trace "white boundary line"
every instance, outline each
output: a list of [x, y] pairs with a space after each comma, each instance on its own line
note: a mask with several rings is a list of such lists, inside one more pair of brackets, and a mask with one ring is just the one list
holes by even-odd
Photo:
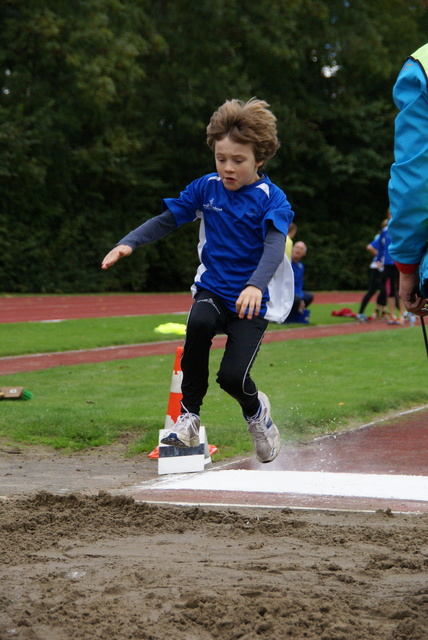
[[[312, 487], [308, 490], [296, 491], [294, 486], [292, 491], [278, 491], [274, 492], [261, 489], [259, 479], [255, 489], [248, 489], [248, 483], [246, 483], [246, 492], [263, 492], [268, 494], [285, 495], [289, 493], [295, 495], [303, 495], [347, 498], [387, 500], [404, 500], [408, 502], [423, 502], [428, 501], [428, 490], [426, 486], [428, 479], [423, 476], [405, 476], [397, 474], [346, 474], [321, 472], [317, 474], [321, 480], [326, 480], [329, 475], [335, 480], [343, 479], [351, 479], [351, 475], [356, 480], [365, 478], [372, 485], [377, 485], [377, 491], [370, 491], [371, 495], [366, 495], [368, 490], [356, 494], [353, 490], [345, 495], [341, 493], [321, 490], [314, 493]], [[195, 474], [181, 474], [172, 478], [157, 479], [139, 486], [134, 486], [133, 490], [143, 489], [164, 490], [179, 489], [196, 490], [191, 486], [182, 486], [188, 484], [193, 485], [192, 477], [195, 480]], [[360, 425], [353, 429], [335, 434], [327, 434], [314, 439], [314, 442], [350, 433], [373, 426], [427, 409], [428, 405], [424, 405]], [[251, 505], [245, 505], [238, 503], [203, 503], [175, 501], [144, 501], [156, 504], [174, 504], [184, 506], [196, 506], [223, 507], [268, 508], [283, 509], [285, 506], [275, 506], [255, 504]], [[299, 510], [341, 511], [348, 512], [365, 512], [370, 513], [377, 510], [360, 510], [356, 508], [345, 509], [326, 507], [297, 507], [293, 506], [292, 509]], [[207, 480], [207, 471], [211, 472], [224, 473], [230, 478], [227, 470], [231, 465], [235, 466], [248, 458], [242, 458], [233, 462], [228, 462], [215, 468], [207, 469], [202, 477]], [[422, 497], [407, 496], [405, 487], [399, 485], [409, 483], [415, 485], [413, 489], [417, 488], [417, 493], [422, 492]], [[215, 487], [200, 487], [204, 482], [198, 484], [197, 491], [208, 490], [232, 490], [239, 491], [243, 489], [231, 489], [228, 478], [226, 488], [220, 489], [216, 481]], [[404, 495], [373, 495], [373, 494], [385, 492], [385, 486], [395, 484], [399, 494]], [[303, 478], [306, 474], [310, 474], [315, 472], [295, 472]], [[275, 473], [284, 475], [291, 472], [266, 472], [270, 474]], [[405, 511], [399, 513], [422, 513], [417, 511]], [[379, 488], [379, 481], [384, 483], [384, 488]], [[253, 471], [257, 478], [258, 471]]]
[[233, 491], [241, 493], [261, 493], [273, 495], [301, 495], [315, 497], [326, 496], [338, 498], [361, 498], [428, 502], [428, 477], [418, 475], [370, 474], [331, 472], [292, 471], [225, 470], [217, 470], [210, 474], [200, 473], [187, 474], [176, 477], [169, 476], [162, 482], [153, 487], [153, 491], [162, 490], [172, 491], [177, 490], [206, 491]]

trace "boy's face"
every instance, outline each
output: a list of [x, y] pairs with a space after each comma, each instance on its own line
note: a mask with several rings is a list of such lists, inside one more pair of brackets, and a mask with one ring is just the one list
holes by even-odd
[[222, 139], [216, 142], [214, 152], [217, 171], [226, 189], [235, 191], [246, 185], [251, 184], [259, 180], [258, 169], [264, 162], [256, 162], [252, 144], [244, 144], [235, 142], [228, 137]]

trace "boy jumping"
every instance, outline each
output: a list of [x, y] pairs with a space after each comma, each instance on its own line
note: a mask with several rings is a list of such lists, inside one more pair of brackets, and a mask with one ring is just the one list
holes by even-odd
[[186, 222], [200, 221], [198, 252], [200, 261], [192, 287], [194, 300], [188, 319], [182, 359], [182, 412], [175, 424], [162, 440], [164, 444], [185, 447], [197, 446], [199, 442], [200, 409], [208, 389], [209, 355], [213, 337], [218, 333], [225, 333], [227, 341], [217, 378], [220, 387], [238, 401], [252, 437], [257, 457], [261, 462], [271, 462], [280, 452], [280, 434], [270, 415], [270, 404], [266, 395], [257, 389], [250, 372], [269, 321], [284, 322], [293, 303], [294, 290], [292, 269], [284, 251], [288, 227], [294, 215], [285, 194], [260, 171], [265, 162], [273, 157], [279, 147], [275, 117], [266, 102], [254, 98], [245, 103], [235, 99], [226, 102], [212, 115], [207, 130], [207, 142], [214, 154], [217, 172], [206, 175], [190, 183], [178, 198], [168, 198], [163, 201], [163, 213], [149, 220], [123, 238], [103, 259], [102, 268], [107, 269], [121, 258], [130, 255], [135, 248], [159, 239]]

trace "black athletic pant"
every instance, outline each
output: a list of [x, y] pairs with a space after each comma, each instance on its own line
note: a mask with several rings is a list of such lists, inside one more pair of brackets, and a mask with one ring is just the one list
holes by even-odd
[[399, 277], [399, 273], [398, 269], [395, 264], [389, 264], [385, 265], [384, 264], [383, 279], [385, 285], [386, 293], [387, 298], [395, 298], [395, 302], [398, 309], [399, 307], [399, 297], [398, 293], [399, 287], [398, 281]]
[[303, 296], [295, 295], [291, 312], [292, 313], [299, 310], [300, 304], [303, 299], [305, 306], [306, 310], [307, 309], [313, 301], [314, 297], [314, 296], [311, 292], [303, 291]]
[[201, 406], [208, 387], [209, 365], [209, 354], [213, 337], [220, 332], [226, 334], [227, 340], [224, 353], [217, 376], [217, 381], [221, 388], [237, 400], [241, 406], [245, 415], [250, 416], [255, 415], [259, 407], [257, 388], [250, 376], [250, 371], [261, 344], [263, 336], [268, 324], [268, 320], [258, 317], [240, 319], [237, 313], [229, 310], [219, 297], [207, 290], [200, 290], [196, 295], [188, 319], [186, 337], [181, 364], [183, 374], [182, 389], [182, 405], [185, 410], [199, 415]]
[[376, 269], [370, 269], [370, 277], [368, 289], [362, 300], [360, 304], [359, 314], [363, 314], [368, 303], [373, 295], [379, 290], [379, 293], [376, 300], [376, 304], [380, 306], [386, 306], [386, 296], [385, 285], [382, 272]]

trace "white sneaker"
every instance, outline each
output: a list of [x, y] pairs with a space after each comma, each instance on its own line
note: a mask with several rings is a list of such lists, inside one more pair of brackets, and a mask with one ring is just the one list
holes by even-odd
[[258, 396], [261, 406], [259, 415], [256, 419], [245, 417], [248, 424], [248, 430], [252, 436], [256, 455], [259, 461], [265, 463], [273, 461], [277, 456], [280, 450], [280, 434], [270, 415], [270, 401], [264, 393], [259, 391]]
[[199, 446], [199, 438], [200, 418], [195, 414], [186, 412], [180, 415], [170, 431], [161, 439], [161, 443], [164, 444], [179, 447], [195, 447]]

